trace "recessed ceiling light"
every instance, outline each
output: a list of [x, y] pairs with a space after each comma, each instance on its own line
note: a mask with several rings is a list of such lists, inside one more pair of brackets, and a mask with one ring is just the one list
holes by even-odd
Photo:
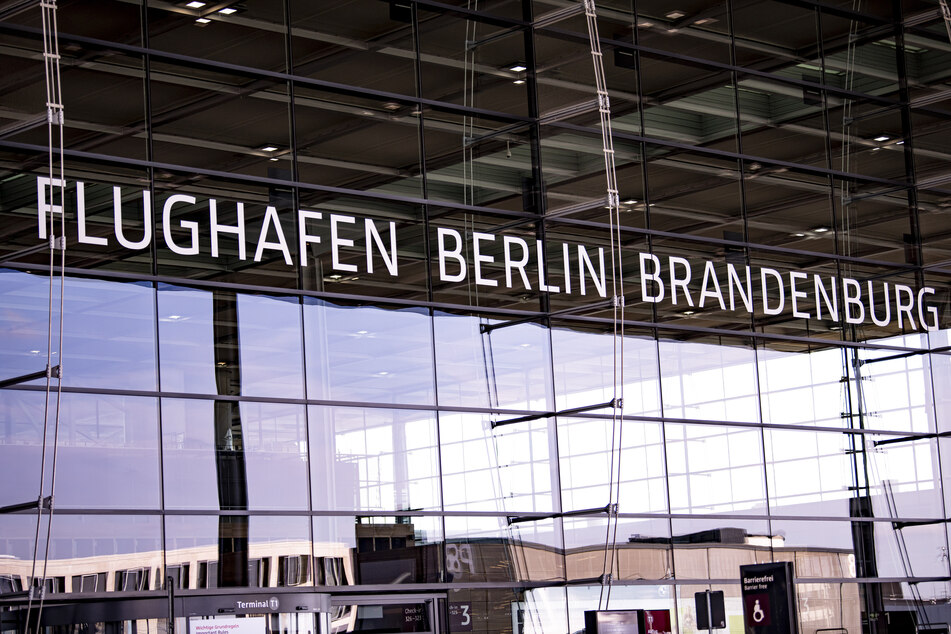
[[874, 141], [879, 142], [889, 141], [890, 137], [886, 135], [880, 135], [876, 137], [875, 136]]
[[269, 161], [275, 162], [279, 160], [279, 158], [277, 157], [272, 157], [268, 159], [270, 160]]
[[343, 277], [339, 274], [333, 274], [329, 276], [329, 279], [334, 280], [339, 280]]
[[507, 68], [511, 71], [514, 72], [522, 72], [528, 69], [527, 68], [527, 67], [521, 64], [515, 64]]
[[684, 310], [682, 313], [683, 315], [688, 316], [695, 314], [695, 311], [691, 310]]
[[879, 147], [875, 147], [870, 151], [879, 151], [882, 149]]
[[270, 145], [266, 145], [259, 148], [259, 151], [266, 152], [273, 152], [277, 150], [279, 148], [276, 146]]
[[694, 21], [693, 24], [699, 26], [708, 25], [706, 24], [711, 24], [717, 21], [715, 18], [711, 18], [702, 18]]
[[212, 21], [206, 18], [198, 18], [195, 23], [203, 25], [207, 24], [211, 22]]
[[385, 102], [382, 107], [389, 111], [395, 111], [400, 109], [400, 104], [396, 102]]
[[802, 233], [792, 233], [794, 234], [790, 234], [794, 237], [800, 238], [805, 237], [806, 234]]
[[655, 25], [654, 24], [654, 23], [650, 21], [646, 20], [641, 20], [637, 22], [637, 26], [643, 28], [649, 28]]
[[678, 10], [674, 10], [667, 13], [665, 17], [672, 20], [676, 20], [682, 18], [687, 14], [682, 11]]
[[525, 80], [521, 79], [518, 79], [513, 81], [513, 83], [517, 85], [520, 85], [525, 83]]
[[193, 0], [184, 5], [189, 8], [198, 9], [204, 7], [207, 3], [199, 0]]
[[637, 204], [638, 200], [632, 198], [623, 201], [623, 204], [628, 205], [632, 205]]
[[232, 7], [226, 7], [220, 10], [217, 12], [223, 15], [230, 15], [236, 13], [237, 13], [238, 10]]
[[900, 141], [896, 142], [896, 145], [903, 145], [904, 143], [903, 139], [902, 141]]
[[831, 230], [827, 227], [821, 226], [813, 229], [814, 234], [815, 233], [824, 233], [829, 231]]

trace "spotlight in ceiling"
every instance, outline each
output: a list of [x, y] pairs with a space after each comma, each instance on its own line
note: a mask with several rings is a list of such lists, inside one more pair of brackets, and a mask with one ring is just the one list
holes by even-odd
[[259, 148], [259, 151], [266, 152], [272, 152], [276, 151], [279, 147], [272, 145], [266, 145]]
[[684, 17], [686, 13], [680, 10], [674, 10], [667, 13], [665, 17], [671, 20], [677, 20]]
[[696, 19], [693, 23], [696, 26], [702, 26], [714, 23], [717, 21], [715, 18], [706, 18]]
[[830, 227], [820, 226], [815, 228], [812, 231], [819, 234], [825, 233], [830, 231]]
[[381, 105], [386, 110], [391, 111], [395, 111], [400, 109], [401, 105], [396, 102], [386, 102]]
[[196, 24], [202, 25], [206, 25], [210, 23], [212, 21], [206, 18], [198, 18], [195, 20]]
[[520, 63], [517, 63], [512, 65], [507, 68], [509, 71], [516, 72], [522, 72], [528, 69], [527, 68], [526, 66]]
[[221, 9], [217, 12], [223, 15], [231, 15], [238, 12], [238, 9], [237, 9], [233, 7], [226, 7]]
[[185, 4], [186, 7], [194, 9], [199, 9], [205, 6], [208, 3], [198, 0], [193, 0]]
[[631, 198], [632, 199], [627, 199], [623, 201], [622, 200], [623, 204], [628, 205], [633, 205], [638, 203], [639, 202], [635, 199]]
[[513, 83], [517, 85], [520, 85], [525, 83], [525, 80], [521, 79], [518, 79], [513, 81]]
[[887, 135], [881, 134], [883, 135], [876, 136], [873, 141], [879, 142], [883, 142], [887, 141], [891, 138]]

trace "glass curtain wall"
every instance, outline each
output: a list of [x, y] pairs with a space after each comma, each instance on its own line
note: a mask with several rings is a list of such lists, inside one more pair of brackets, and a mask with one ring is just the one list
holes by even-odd
[[[741, 564], [794, 562], [800, 631], [896, 632], [951, 622], [946, 474], [951, 460], [950, 220], [951, 42], [935, 1], [825, 3], [778, 0], [595, 1], [612, 135], [618, 201], [610, 203], [592, 45], [583, 3], [530, 0], [467, 1], [217, 2], [79, 0], [58, 2], [65, 178], [51, 172], [49, 143], [61, 130], [47, 125], [40, 8], [0, 10], [0, 382], [0, 508], [55, 495], [54, 512], [0, 512], [0, 606], [19, 607], [32, 584], [56, 599], [222, 588], [439, 593], [442, 631], [551, 634], [583, 630], [585, 609], [666, 609], [667, 631], [688, 634], [697, 629], [694, 593], [722, 589], [730, 629], [742, 628]], [[396, 626], [356, 605], [334, 608], [334, 632]], [[51, 219], [67, 227], [64, 271], [44, 251]], [[61, 366], [62, 380], [14, 380], [46, 369]]]

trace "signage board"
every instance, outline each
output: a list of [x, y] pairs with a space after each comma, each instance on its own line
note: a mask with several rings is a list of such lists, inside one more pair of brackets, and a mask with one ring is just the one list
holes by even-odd
[[644, 610], [644, 629], [646, 634], [672, 634], [671, 619], [669, 610], [664, 609], [662, 610]]
[[695, 593], [696, 621], [698, 630], [721, 629], [726, 628], [726, 621], [723, 591], [706, 591]]
[[244, 618], [226, 617], [221, 617], [210, 619], [194, 617], [190, 619], [189, 627], [191, 634], [266, 634], [266, 617], [248, 617]]
[[642, 610], [614, 610], [608, 611], [590, 610], [585, 612], [585, 634], [646, 634], [643, 624], [644, 615]]
[[795, 597], [795, 576], [792, 562], [779, 562], [777, 563], [740, 566], [741, 584], [745, 630], [746, 634], [798, 634], [798, 620]]

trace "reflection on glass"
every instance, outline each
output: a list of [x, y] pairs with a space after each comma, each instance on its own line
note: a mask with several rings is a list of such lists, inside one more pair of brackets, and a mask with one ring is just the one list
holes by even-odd
[[[566, 565], [569, 579], [595, 579], [606, 573], [611, 573], [615, 579], [669, 579], [673, 574], [669, 532], [669, 523], [667, 519], [641, 519], [619, 518], [616, 526], [602, 514], [589, 517], [576, 517], [564, 520]], [[613, 544], [617, 546], [617, 550], [611, 553]]]
[[403, 410], [341, 408], [326, 408], [314, 406], [309, 408], [314, 509], [322, 510], [427, 510], [440, 508], [438, 477], [437, 441], [435, 416], [430, 412]]
[[660, 352], [664, 414], [670, 417], [732, 421], [755, 422], [759, 420], [756, 393], [756, 371], [753, 350], [746, 347], [685, 341], [660, 340]]
[[456, 517], [446, 517], [446, 568], [452, 582], [459, 583], [476, 582], [508, 582], [546, 580], [561, 580], [565, 578], [565, 544], [552, 519], [539, 519], [495, 517]]
[[[275, 516], [255, 517], [231, 517], [232, 522], [225, 524], [218, 516], [167, 516], [165, 526], [168, 569], [177, 571], [180, 588], [193, 589], [233, 586], [258, 587], [313, 586], [312, 545], [308, 518]], [[236, 556], [233, 541], [240, 541], [244, 547], [240, 557]], [[233, 568], [240, 565], [240, 571]]]
[[[666, 512], [667, 506], [664, 465], [664, 448], [660, 424], [637, 421], [625, 421], [615, 425], [609, 418], [587, 419], [562, 417], [558, 419], [560, 463], [560, 486], [563, 509], [567, 511], [591, 508], [606, 505], [613, 495], [617, 495], [622, 512]], [[620, 440], [622, 448], [620, 467], [621, 476], [620, 491], [611, 490], [612, 444], [616, 446]]]
[[[63, 355], [64, 385], [120, 389], [155, 390], [154, 312], [152, 286], [146, 283], [122, 283], [88, 279], [66, 279]], [[49, 305], [49, 277], [0, 269], [0, 376], [8, 378], [45, 370], [48, 347]], [[54, 283], [53, 335], [51, 365], [58, 365], [59, 281]]]
[[761, 433], [759, 429], [702, 425], [684, 425], [667, 423], [666, 428], [666, 449], [671, 512], [694, 512], [723, 513], [727, 512], [764, 513], [766, 509], [766, 494], [762, 461]]
[[441, 405], [543, 410], [552, 408], [550, 350], [548, 331], [537, 323], [523, 323], [508, 325], [503, 322], [475, 317], [435, 313], [435, 332], [439, 401]]
[[[615, 352], [620, 355], [620, 341], [616, 344], [614, 334], [582, 331], [570, 328], [554, 328], [551, 332], [557, 410], [561, 410], [607, 402], [615, 397], [613, 386], [621, 379], [615, 377]], [[660, 402], [656, 343], [651, 338], [627, 336], [623, 342], [625, 364], [624, 369], [624, 414], [658, 416], [660, 412]]]
[[503, 426], [492, 430], [489, 416], [459, 413], [441, 413], [440, 418], [440, 435], [445, 509], [451, 510], [513, 512], [552, 512], [554, 503], [553, 492], [557, 490], [553, 463], [551, 456], [555, 454], [552, 423], [542, 420]]
[[367, 402], [431, 404], [434, 399], [430, 320], [426, 311], [415, 309], [390, 310], [368, 306], [339, 306], [307, 298], [304, 305], [305, 346], [307, 353], [307, 392], [310, 399], [325, 399]]
[[162, 370], [162, 386], [164, 391], [297, 398], [303, 397], [302, 369], [303, 365], [300, 329], [300, 309], [297, 299], [240, 294], [224, 290], [206, 291], [162, 285], [159, 291], [159, 323]]
[[877, 517], [941, 517], [941, 496], [938, 466], [937, 448], [933, 440], [917, 440], [900, 437], [774, 429], [765, 431], [767, 464], [770, 484], [770, 502], [773, 514], [846, 517], [855, 514], [855, 505], [859, 504]]
[[307, 450], [304, 408], [300, 405], [247, 402], [165, 399], [162, 404], [163, 430], [163, 453], [165, 464], [165, 504], [171, 508], [211, 509], [307, 509]]
[[[144, 591], [163, 588], [160, 521], [157, 516], [141, 515], [74, 515], [58, 514], [53, 517], [46, 585], [47, 592], [81, 592]], [[12, 588], [28, 589], [31, 576], [36, 525], [36, 517], [6, 515], [0, 519], [0, 583]], [[45, 519], [41, 525], [39, 553], [45, 552], [47, 523]]]
[[[157, 508], [159, 504], [159, 467], [157, 437], [156, 399], [105, 395], [93, 395], [68, 393], [63, 395], [59, 423], [56, 489], [54, 493], [57, 508]], [[0, 485], [0, 506], [35, 500], [39, 494], [41, 457], [43, 440], [45, 395], [41, 392], [21, 392], [2, 390], [0, 394]], [[48, 422], [48, 446], [44, 495], [49, 495], [55, 416], [55, 401]]]

